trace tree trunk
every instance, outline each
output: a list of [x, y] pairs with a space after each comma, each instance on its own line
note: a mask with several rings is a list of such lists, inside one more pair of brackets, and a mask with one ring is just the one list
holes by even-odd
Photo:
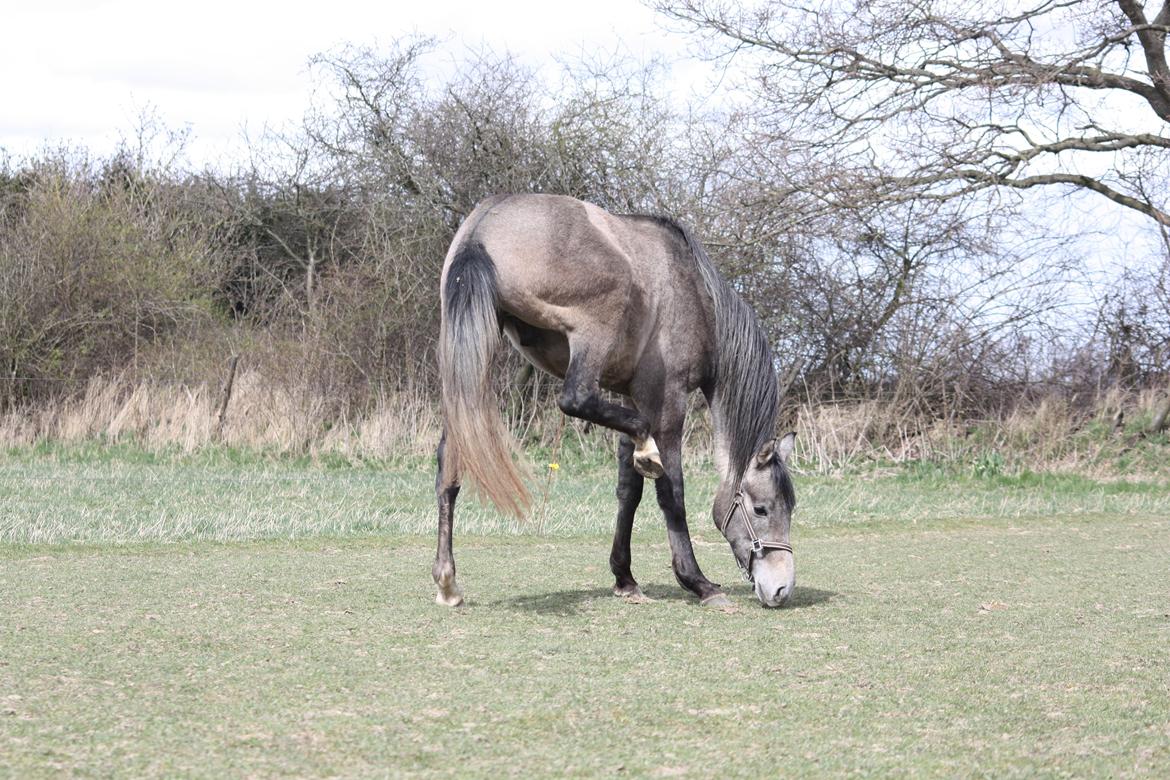
[[305, 286], [307, 307], [311, 318], [315, 312], [314, 296], [315, 294], [315, 280], [317, 261], [316, 253], [314, 248], [310, 247], [308, 253], [307, 260]]

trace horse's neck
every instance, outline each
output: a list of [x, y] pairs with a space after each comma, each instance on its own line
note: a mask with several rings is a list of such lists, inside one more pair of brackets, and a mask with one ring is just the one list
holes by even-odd
[[732, 465], [730, 461], [730, 433], [727, 429], [722, 411], [717, 402], [711, 405], [711, 413], [713, 429], [713, 458], [720, 481], [720, 489], [732, 480]]
[[713, 408], [712, 413], [714, 434], [713, 441], [713, 458], [719, 478], [719, 482], [713, 498], [712, 510], [715, 521], [717, 525], [722, 523], [722, 516], [730, 505], [731, 499], [738, 487], [733, 481], [733, 475], [730, 460], [730, 449], [726, 434], [719, 420], [720, 416]]

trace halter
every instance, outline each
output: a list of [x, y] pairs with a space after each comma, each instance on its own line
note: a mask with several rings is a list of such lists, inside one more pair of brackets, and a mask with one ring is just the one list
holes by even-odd
[[726, 530], [729, 525], [736, 510], [740, 510], [747, 530], [751, 545], [746, 565], [735, 555], [737, 564], [741, 570], [745, 581], [753, 584], [754, 580], [751, 570], [756, 556], [763, 557], [764, 551], [768, 549], [785, 551], [793, 554], [793, 548], [787, 543], [767, 541], [760, 539], [755, 530], [748, 512], [744, 504], [744, 495], [742, 491], [737, 491], [722, 524], [718, 529], [726, 538]]

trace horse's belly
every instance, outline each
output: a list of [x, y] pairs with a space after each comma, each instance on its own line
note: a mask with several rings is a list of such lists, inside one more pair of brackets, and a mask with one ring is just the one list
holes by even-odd
[[534, 327], [514, 318], [508, 317], [501, 322], [503, 332], [515, 349], [531, 363], [538, 368], [556, 377], [563, 379], [567, 371], [570, 355], [567, 339], [559, 333]]
[[[559, 379], [564, 379], [568, 369], [570, 351], [566, 337], [558, 332], [538, 328], [511, 317], [501, 318], [501, 329], [513, 347], [527, 360], [541, 370]], [[602, 388], [620, 394], [627, 393], [631, 372], [630, 366], [623, 362], [615, 362], [604, 367], [599, 383]]]

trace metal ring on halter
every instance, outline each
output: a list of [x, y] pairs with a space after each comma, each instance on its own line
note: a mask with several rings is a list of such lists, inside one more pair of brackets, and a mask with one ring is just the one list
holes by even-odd
[[744, 495], [742, 491], [737, 491], [723, 523], [718, 529], [726, 536], [726, 530], [736, 510], [740, 510], [749, 536], [750, 549], [746, 566], [736, 557], [737, 564], [741, 570], [745, 580], [751, 584], [754, 580], [751, 569], [757, 554], [762, 557], [766, 549], [786, 551], [793, 555], [792, 547], [788, 543], [766, 541], [759, 538], [752, 524], [744, 503]]

